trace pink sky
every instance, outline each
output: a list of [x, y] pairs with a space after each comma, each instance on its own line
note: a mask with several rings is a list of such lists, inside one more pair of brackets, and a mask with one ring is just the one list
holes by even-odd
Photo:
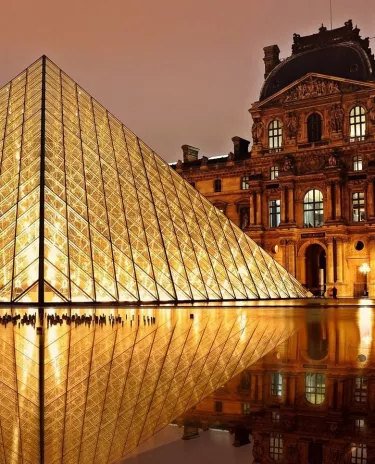
[[[4, 84], [41, 55], [47, 55], [164, 158], [169, 161], [181, 158], [181, 145], [187, 143], [201, 148], [201, 154], [208, 156], [228, 153], [232, 147], [231, 138], [235, 135], [250, 139], [251, 118], [247, 111], [253, 101], [257, 100], [263, 79], [263, 46], [278, 43], [283, 58], [289, 55], [293, 33], [306, 34], [316, 32], [322, 22], [329, 26], [329, 0], [290, 0], [286, 1], [220, 0], [17, 0], [2, 3], [0, 35], [1, 51], [0, 83]], [[360, 27], [363, 36], [375, 36], [375, 11], [374, 0], [333, 0], [334, 26], [340, 26], [350, 18]], [[371, 40], [371, 45], [375, 50], [375, 40]]]

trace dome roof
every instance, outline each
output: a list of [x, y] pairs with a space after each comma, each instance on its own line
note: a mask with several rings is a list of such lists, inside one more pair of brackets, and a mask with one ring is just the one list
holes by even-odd
[[294, 34], [293, 55], [278, 64], [267, 76], [261, 91], [260, 100], [264, 100], [305, 75], [312, 72], [327, 75], [361, 81], [374, 81], [375, 62], [369, 46], [369, 40], [360, 38], [358, 28], [354, 28], [349, 20], [344, 27], [328, 31], [322, 26], [319, 33], [304, 37]]

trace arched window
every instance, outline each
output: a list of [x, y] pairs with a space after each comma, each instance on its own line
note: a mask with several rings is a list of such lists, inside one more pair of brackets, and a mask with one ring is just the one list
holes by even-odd
[[221, 192], [222, 190], [222, 186], [221, 179], [215, 179], [214, 182], [214, 192]]
[[351, 459], [350, 463], [353, 464], [366, 464], [368, 463], [367, 454], [367, 448], [366, 444], [360, 444], [352, 443], [351, 446]]
[[320, 190], [314, 189], [307, 192], [304, 198], [304, 227], [321, 227], [323, 224], [323, 196]]
[[326, 379], [324, 374], [307, 373], [305, 379], [305, 391], [306, 399], [312, 404], [318, 405], [322, 403], [325, 399], [326, 383]]
[[350, 112], [350, 140], [353, 141], [364, 140], [366, 133], [366, 113], [365, 109], [361, 106], [355, 106]]
[[282, 146], [282, 129], [281, 124], [279, 120], [274, 120], [269, 124], [268, 129], [268, 135], [269, 149], [271, 150], [280, 151], [280, 150]]
[[322, 119], [319, 113], [313, 113], [308, 117], [307, 121], [307, 125], [308, 141], [311, 142], [316, 142], [321, 140], [322, 134]]

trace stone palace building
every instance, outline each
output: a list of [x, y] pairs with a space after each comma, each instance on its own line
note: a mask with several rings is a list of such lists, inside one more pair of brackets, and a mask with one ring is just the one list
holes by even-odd
[[209, 158], [198, 155], [199, 149], [186, 145], [182, 146], [184, 159], [172, 164], [179, 173], [293, 274], [317, 296], [337, 287], [339, 297], [375, 296], [375, 219], [374, 196], [375, 160], [375, 61], [367, 39], [361, 38], [359, 29], [350, 20], [342, 27], [330, 30], [322, 26], [316, 34], [302, 37], [294, 33], [291, 56], [283, 60], [279, 58], [280, 51], [277, 45], [264, 47], [265, 79], [258, 101], [254, 103], [249, 110], [253, 120], [252, 131], [252, 146], [249, 152], [250, 142], [239, 137], [233, 137], [233, 151], [227, 155]]

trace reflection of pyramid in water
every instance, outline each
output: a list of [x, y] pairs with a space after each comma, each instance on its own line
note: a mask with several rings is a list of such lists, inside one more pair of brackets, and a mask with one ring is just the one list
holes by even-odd
[[0, 191], [0, 301], [40, 302], [95, 301], [150, 302], [223, 300], [302, 297], [307, 294], [297, 281], [166, 164], [149, 148], [48, 59], [42, 58], [0, 90], [0, 142], [1, 164]]

